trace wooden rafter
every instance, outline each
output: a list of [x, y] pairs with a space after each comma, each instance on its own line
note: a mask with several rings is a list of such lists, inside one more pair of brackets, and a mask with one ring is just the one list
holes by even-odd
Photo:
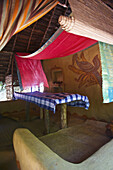
[[[68, 9], [68, 5], [66, 9], [65, 8], [64, 17]], [[67, 6], [67, 1], [65, 3]]]
[[12, 66], [11, 70], [12, 80], [12, 97], [14, 92], [13, 82], [14, 78], [13, 77], [14, 73], [13, 75], [14, 65], [14, 55], [12, 55]]
[[12, 50], [13, 52], [16, 44], [18, 34], [16, 34], [15, 37], [13, 44]]
[[42, 40], [40, 44], [40, 48], [45, 38], [49, 28], [53, 17], [55, 12], [56, 7], [55, 7], [52, 12], [52, 14], [49, 21], [48, 25], [44, 34]]
[[65, 0], [65, 3], [63, 3], [59, 1], [58, 5], [59, 5], [65, 8], [68, 8], [67, 4], [68, 0]]
[[14, 52], [4, 51], [0, 51], [0, 54], [3, 54], [1, 53], [6, 54], [12, 54]]
[[29, 48], [32, 36], [37, 23], [36, 21], [35, 24], [33, 26], [29, 39], [27, 47], [27, 52], [29, 49]]

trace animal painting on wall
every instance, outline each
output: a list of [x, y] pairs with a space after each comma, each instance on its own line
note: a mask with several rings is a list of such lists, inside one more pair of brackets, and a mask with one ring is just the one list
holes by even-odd
[[78, 54], [74, 54], [72, 60], [72, 65], [69, 65], [68, 67], [72, 72], [76, 74], [76, 76], [75, 81], [79, 83], [78, 88], [80, 88], [84, 86], [84, 87], [88, 87], [93, 85], [98, 84], [101, 86], [102, 86], [102, 82], [101, 67], [100, 59], [98, 57], [98, 55], [97, 55], [93, 58], [91, 62], [86, 59], [86, 56], [85, 58], [83, 51], [80, 55], [79, 57]]

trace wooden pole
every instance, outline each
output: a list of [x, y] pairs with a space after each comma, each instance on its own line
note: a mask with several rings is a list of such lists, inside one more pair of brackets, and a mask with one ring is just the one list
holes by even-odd
[[45, 123], [46, 133], [47, 135], [50, 131], [49, 122], [49, 110], [45, 109]]
[[40, 48], [41, 47], [46, 36], [48, 30], [50, 26], [52, 19], [54, 15], [55, 9], [57, 8], [54, 8], [52, 12], [52, 16], [51, 14], [48, 25], [44, 34], [42, 40], [40, 44]]
[[29, 121], [30, 119], [30, 102], [27, 102], [26, 100], [26, 121]]
[[61, 128], [67, 128], [67, 104], [65, 103], [66, 104], [61, 104]]
[[43, 117], [43, 108], [40, 107], [40, 118], [42, 121]]
[[30, 44], [32, 37], [33, 33], [35, 29], [37, 23], [36, 21], [33, 27], [29, 38], [27, 48], [27, 52], [29, 49]]
[[12, 79], [12, 97], [13, 99], [14, 88], [13, 83], [14, 77], [12, 76], [14, 76], [13, 72], [14, 68], [14, 56], [12, 56], [12, 67], [11, 71]]

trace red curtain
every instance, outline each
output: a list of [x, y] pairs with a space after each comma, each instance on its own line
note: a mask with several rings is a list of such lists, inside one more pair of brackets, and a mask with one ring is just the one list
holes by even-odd
[[[21, 58], [16, 55], [15, 56], [16, 60], [18, 69], [19, 69], [20, 77], [21, 75], [21, 79], [22, 85], [24, 90], [25, 87], [30, 87], [38, 85], [43, 82], [45, 87], [49, 87], [48, 84], [45, 74], [42, 67], [41, 62], [40, 60], [34, 60]], [[17, 54], [20, 55], [20, 53]]]

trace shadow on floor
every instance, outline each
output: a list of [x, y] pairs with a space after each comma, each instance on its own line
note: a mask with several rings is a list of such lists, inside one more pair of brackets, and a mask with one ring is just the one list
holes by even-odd
[[77, 163], [81, 162], [92, 154], [102, 146], [110, 140], [106, 135], [105, 133], [105, 129], [106, 123], [97, 121], [88, 120], [84, 120], [79, 118], [73, 117], [71, 117], [68, 123], [69, 128], [61, 130], [59, 130], [60, 128], [60, 122], [51, 121], [50, 124], [50, 132], [52, 132], [52, 133], [48, 135], [44, 135], [44, 121], [37, 119], [28, 122], [22, 121], [15, 121], [11, 119], [5, 118], [1, 118], [0, 121], [0, 170], [17, 170], [17, 169], [13, 147], [13, 134], [15, 129], [20, 128], [26, 128], [30, 130], [35, 136], [40, 138], [40, 140], [41, 140], [55, 152], [64, 159], [70, 162]]
[[5, 149], [1, 151], [0, 152], [0, 170], [18, 170], [16, 163], [15, 156], [13, 149], [9, 149], [5, 150]]

